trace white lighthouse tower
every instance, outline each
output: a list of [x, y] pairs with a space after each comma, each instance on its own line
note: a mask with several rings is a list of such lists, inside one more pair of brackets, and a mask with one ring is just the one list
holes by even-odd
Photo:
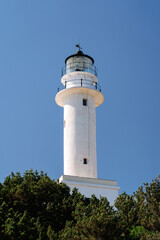
[[66, 58], [65, 62], [65, 66], [62, 70], [62, 76], [61, 81], [64, 86], [64, 90], [58, 91], [55, 100], [58, 105], [64, 108], [64, 174], [60, 177], [59, 181], [67, 184], [72, 190], [75, 186], [79, 191], [87, 197], [91, 197], [92, 193], [99, 197], [101, 196], [106, 197], [112, 205], [115, 199], [118, 195], [119, 188], [116, 181], [97, 179], [97, 165], [96, 142], [96, 120], [95, 109], [104, 102], [104, 97], [98, 84], [97, 73], [93, 58], [83, 53], [78, 45], [79, 49], [76, 53]]

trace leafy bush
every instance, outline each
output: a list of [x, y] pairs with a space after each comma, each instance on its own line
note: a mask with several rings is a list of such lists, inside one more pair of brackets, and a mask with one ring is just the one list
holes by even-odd
[[64, 239], [89, 240], [156, 240], [160, 239], [160, 177], [153, 180], [151, 184], [145, 184], [141, 187], [131, 196], [124, 193], [119, 196], [115, 202], [115, 207], [110, 206], [106, 198], [102, 198], [98, 199], [93, 195], [91, 199], [86, 198], [75, 189], [70, 194], [70, 190], [67, 185], [59, 183], [50, 179], [44, 172], [39, 173], [36, 171], [31, 170], [25, 172], [23, 176], [18, 173], [13, 173], [5, 179], [4, 183], [0, 184], [0, 240], [62, 240]]

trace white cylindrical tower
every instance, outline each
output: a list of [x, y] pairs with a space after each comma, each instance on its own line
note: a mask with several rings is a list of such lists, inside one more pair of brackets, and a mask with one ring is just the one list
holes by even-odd
[[61, 81], [64, 86], [64, 89], [60, 91], [58, 90], [55, 100], [58, 105], [64, 108], [64, 175], [83, 177], [93, 178], [97, 178], [97, 165], [96, 142], [96, 121], [95, 108], [101, 104], [104, 100], [100, 87], [97, 82], [97, 71], [94, 65], [94, 60], [90, 56], [86, 55], [79, 49], [76, 54], [69, 56], [65, 61], [65, 66], [62, 70], [62, 76]]

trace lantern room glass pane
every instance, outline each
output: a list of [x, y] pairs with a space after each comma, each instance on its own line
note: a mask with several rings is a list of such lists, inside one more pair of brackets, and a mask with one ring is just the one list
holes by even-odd
[[92, 65], [92, 60], [84, 56], [76, 56], [69, 58], [66, 63], [66, 73], [77, 71], [91, 72], [92, 74], [92, 69], [93, 63]]

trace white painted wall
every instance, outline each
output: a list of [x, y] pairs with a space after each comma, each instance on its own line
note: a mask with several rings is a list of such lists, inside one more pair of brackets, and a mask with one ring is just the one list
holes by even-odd
[[[78, 71], [80, 72], [73, 72], [65, 74], [61, 79], [62, 84], [65, 85], [65, 82], [70, 81], [73, 83], [73, 86], [77, 87], [77, 85], [74, 85], [74, 80], [81, 80], [79, 79], [86, 80], [92, 82], [98, 82], [98, 80], [96, 76], [91, 73], [86, 72], [82, 72]], [[80, 87], [80, 84], [79, 85]]]
[[106, 186], [106, 188], [98, 186], [100, 187], [89, 186], [87, 184], [86, 186], [78, 184], [72, 184], [68, 183], [66, 184], [70, 187], [71, 191], [76, 187], [81, 194], [88, 198], [91, 198], [93, 194], [99, 199], [101, 198], [99, 197], [106, 197], [108, 201], [109, 201], [112, 206], [113, 206], [115, 201], [118, 196], [118, 190], [115, 188], [108, 188]]
[[[95, 105], [93, 97], [87, 94], [81, 93], [72, 94], [68, 96], [64, 99], [64, 174], [67, 175], [77, 176], [84, 177], [97, 178], [97, 166], [96, 143], [96, 122], [95, 109]], [[83, 99], [87, 99], [87, 106], [83, 106]], [[83, 159], [87, 157], [87, 164], [83, 164]]]
[[120, 189], [121, 188], [117, 187], [117, 181], [110, 180], [106, 180], [95, 178], [90, 178], [71, 176], [63, 175], [59, 178], [59, 182], [62, 183], [62, 182], [67, 184], [70, 187], [71, 191], [76, 187], [80, 193], [84, 195], [86, 197], [90, 199], [93, 194], [98, 198], [102, 197], [106, 197], [112, 206], [113, 204], [114, 206], [114, 202], [118, 196], [118, 192]]
[[[95, 85], [97, 82], [97, 77], [91, 73], [78, 71], [65, 74], [60, 81], [67, 87], [56, 95], [56, 103], [64, 108], [64, 175], [77, 176], [82, 177], [97, 178], [97, 165], [96, 142], [96, 121], [95, 108], [103, 102], [104, 98], [102, 93], [95, 89]], [[87, 106], [83, 106], [83, 99], [87, 99]], [[84, 164], [84, 158], [88, 159], [87, 160], [87, 164]], [[81, 79], [83, 79], [83, 87], [81, 84]]]

